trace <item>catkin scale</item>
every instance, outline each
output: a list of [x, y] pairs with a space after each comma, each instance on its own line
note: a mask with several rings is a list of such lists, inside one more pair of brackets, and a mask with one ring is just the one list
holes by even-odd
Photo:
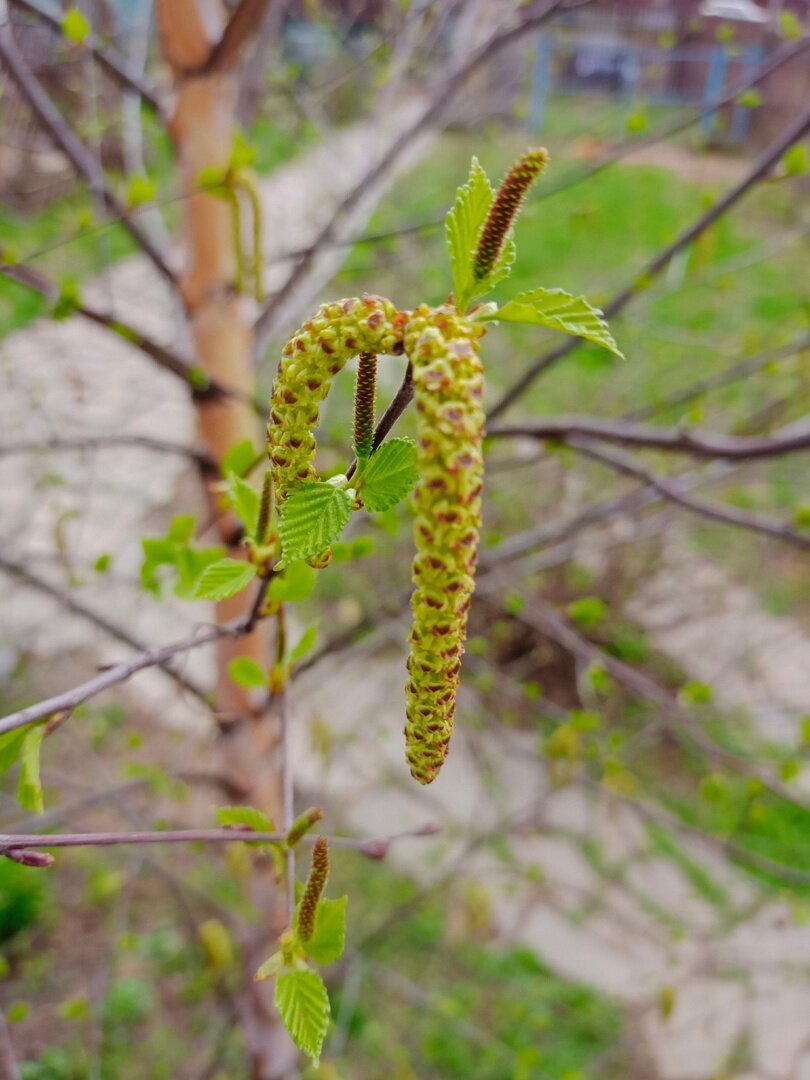
[[417, 415], [417, 449], [419, 478], [414, 492], [416, 553], [413, 563], [412, 625], [406, 691], [406, 754], [411, 773], [422, 785], [433, 781], [445, 759], [452, 729], [458, 682], [476, 566], [483, 472], [483, 375], [477, 344], [484, 329], [448, 307], [433, 309], [423, 306], [413, 311], [405, 330], [405, 350], [413, 366], [414, 397]]
[[319, 420], [319, 406], [328, 394], [332, 380], [350, 358], [360, 353], [389, 353], [401, 351], [404, 319], [389, 301], [377, 296], [365, 295], [323, 305], [312, 319], [305, 323], [285, 346], [271, 395], [268, 431], [268, 453], [273, 478], [275, 502], [280, 507], [292, 489], [304, 482], [319, 479], [314, 464], [316, 446], [314, 430]]

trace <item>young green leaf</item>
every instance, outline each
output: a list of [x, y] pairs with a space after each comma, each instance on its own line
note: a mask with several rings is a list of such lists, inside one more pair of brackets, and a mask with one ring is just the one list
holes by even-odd
[[255, 981], [260, 981], [273, 978], [282, 970], [285, 964], [283, 953], [280, 950], [272, 954], [258, 969], [255, 976]]
[[467, 183], [458, 189], [454, 204], [445, 217], [445, 236], [451, 263], [456, 307], [460, 312], [465, 310], [474, 286], [473, 269], [474, 252], [480, 231], [494, 196], [494, 190], [477, 158], [473, 157]]
[[304, 561], [296, 561], [285, 566], [282, 572], [274, 575], [271, 579], [268, 594], [269, 599], [273, 601], [290, 602], [299, 602], [307, 598], [314, 587], [317, 576], [316, 571]]
[[416, 448], [408, 439], [396, 438], [385, 441], [369, 460], [359, 483], [359, 493], [366, 509], [372, 512], [384, 511], [392, 507], [408, 494], [418, 478], [418, 471], [416, 465]]
[[326, 988], [319, 974], [311, 970], [294, 970], [278, 976], [275, 989], [275, 1003], [284, 1024], [294, 1043], [312, 1059], [314, 1065], [318, 1065], [322, 1046], [329, 1023], [330, 1005]]
[[131, 179], [128, 185], [126, 195], [126, 204], [130, 207], [137, 207], [153, 201], [156, 195], [156, 184], [148, 177], [141, 174], [136, 174]]
[[249, 689], [259, 689], [267, 686], [267, 672], [257, 661], [248, 657], [237, 657], [228, 663], [227, 668], [229, 676], [233, 682], [242, 687]]
[[80, 44], [85, 41], [90, 32], [90, 25], [84, 13], [78, 7], [71, 7], [63, 14], [61, 25], [62, 32], [65, 38], [74, 44]]
[[227, 490], [228, 500], [232, 508], [250, 536], [255, 535], [260, 499], [260, 495], [250, 484], [235, 473], [230, 473], [227, 478]]
[[316, 964], [327, 965], [335, 962], [342, 956], [345, 946], [346, 913], [347, 895], [337, 899], [323, 900], [318, 905], [313, 936], [304, 944], [307, 954]]
[[307, 627], [296, 644], [289, 653], [289, 663], [295, 663], [301, 660], [311, 651], [315, 644], [317, 639], [317, 621]]
[[28, 732], [26, 727], [0, 735], [0, 774], [4, 773], [14, 765], [19, 760], [23, 742]]
[[274, 831], [273, 823], [266, 815], [257, 809], [247, 806], [235, 806], [231, 807], [220, 807], [216, 809], [216, 818], [221, 827], [238, 826], [243, 826], [253, 831], [270, 833]]
[[40, 772], [40, 750], [45, 731], [42, 725], [26, 731], [22, 744], [20, 758], [21, 767], [18, 784], [18, 802], [23, 809], [38, 814], [43, 812], [44, 808]]
[[230, 558], [223, 558], [207, 566], [196, 583], [193, 594], [194, 598], [216, 601], [223, 600], [243, 590], [256, 575], [256, 567], [247, 562]]
[[245, 475], [260, 455], [249, 438], [245, 439], [233, 445], [222, 458], [221, 469], [223, 477], [227, 477], [229, 473], [234, 473], [240, 477]]
[[351, 502], [346, 492], [327, 482], [312, 482], [304, 484], [291, 493], [282, 509], [280, 528], [282, 552], [285, 563], [301, 560], [320, 553], [340, 536], [351, 515]]
[[582, 296], [574, 296], [562, 290], [538, 288], [521, 294], [506, 303], [495, 312], [484, 317], [494, 320], [538, 325], [583, 338], [600, 346], [623, 358], [622, 354], [611, 334], [602, 312], [593, 306]]

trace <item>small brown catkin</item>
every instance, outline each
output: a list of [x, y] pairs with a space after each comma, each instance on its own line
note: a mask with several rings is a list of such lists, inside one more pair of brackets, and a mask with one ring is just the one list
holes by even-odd
[[305, 942], [311, 939], [314, 932], [317, 909], [326, 885], [329, 869], [328, 842], [325, 837], [318, 837], [313, 844], [310, 871], [299, 906], [297, 922], [298, 933], [301, 940]]
[[477, 246], [473, 266], [473, 273], [476, 280], [484, 279], [492, 270], [501, 252], [503, 245], [527, 191], [548, 162], [548, 153], [543, 147], [527, 151], [507, 172], [497, 191], [484, 223]]

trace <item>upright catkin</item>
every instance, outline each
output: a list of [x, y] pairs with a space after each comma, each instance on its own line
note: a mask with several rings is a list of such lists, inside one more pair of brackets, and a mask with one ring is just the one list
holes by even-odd
[[415, 588], [411, 603], [413, 613], [406, 693], [406, 755], [412, 776], [424, 785], [434, 780], [446, 757], [453, 724], [457, 690], [477, 558], [483, 476], [483, 372], [477, 348], [483, 328], [447, 306], [435, 309], [422, 305], [413, 312], [405, 329], [405, 350], [413, 366], [414, 397], [417, 414], [417, 460], [419, 476], [414, 494], [416, 515], [414, 525], [416, 551], [412, 571]]
[[268, 429], [268, 453], [273, 476], [275, 503], [280, 508], [292, 489], [304, 482], [319, 479], [314, 464], [316, 444], [313, 432], [319, 420], [319, 406], [329, 391], [332, 380], [350, 358], [360, 353], [397, 353], [402, 351], [402, 334], [406, 317], [387, 300], [377, 296], [365, 295], [323, 305], [312, 319], [306, 322], [284, 347], [278, 372], [272, 388]]
[[525, 152], [505, 175], [499, 186], [482, 227], [476, 248], [473, 266], [473, 274], [476, 280], [486, 278], [496, 264], [527, 191], [548, 163], [548, 153], [543, 147]]

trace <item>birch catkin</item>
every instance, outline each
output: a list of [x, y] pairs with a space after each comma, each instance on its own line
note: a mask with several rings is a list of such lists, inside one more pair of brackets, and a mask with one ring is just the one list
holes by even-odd
[[422, 306], [413, 312], [405, 330], [405, 351], [412, 363], [418, 437], [417, 448], [419, 476], [414, 495], [416, 514], [414, 529], [416, 552], [413, 564], [414, 592], [412, 598], [413, 621], [406, 693], [406, 755], [413, 777], [425, 785], [435, 778], [445, 759], [452, 730], [458, 682], [477, 557], [483, 473], [483, 373], [477, 343], [484, 330], [449, 307], [434, 309]]
[[402, 351], [402, 330], [405, 319], [389, 301], [377, 296], [364, 295], [323, 305], [313, 319], [307, 321], [285, 346], [271, 396], [268, 432], [268, 452], [273, 476], [275, 503], [280, 508], [291, 490], [303, 482], [319, 479], [314, 464], [316, 445], [313, 433], [319, 419], [319, 405], [327, 395], [333, 378], [345, 365], [348, 360], [359, 353], [394, 353]]

